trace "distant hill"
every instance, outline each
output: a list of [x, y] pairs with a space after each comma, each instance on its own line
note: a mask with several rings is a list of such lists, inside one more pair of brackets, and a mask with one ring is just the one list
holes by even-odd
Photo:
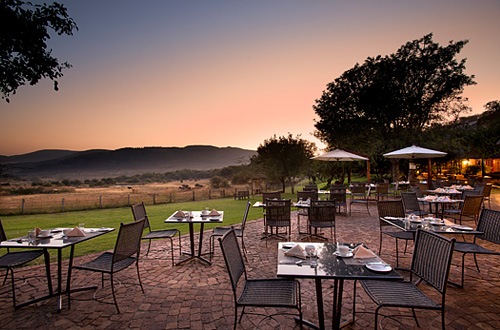
[[251, 156], [255, 155], [257, 151], [231, 147], [222, 148], [211, 146], [187, 146], [182, 148], [172, 147], [125, 148], [114, 150], [99, 149], [83, 151], [55, 150], [42, 150], [27, 154], [7, 157], [8, 156], [0, 156], [0, 164], [8, 164], [8, 174], [29, 178], [70, 179], [87, 179], [113, 177], [124, 175], [131, 175], [147, 173], [160, 173], [173, 171], [181, 169], [206, 170], [248, 163]]

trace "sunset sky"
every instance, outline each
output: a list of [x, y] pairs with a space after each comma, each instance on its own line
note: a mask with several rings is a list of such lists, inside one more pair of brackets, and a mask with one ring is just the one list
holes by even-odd
[[368, 57], [393, 53], [403, 44], [432, 32], [436, 41], [445, 46], [451, 40], [470, 40], [460, 55], [468, 58], [466, 73], [476, 76], [477, 85], [465, 89], [474, 113], [480, 113], [487, 102], [500, 99], [500, 1], [424, 0], [419, 1], [391, 0], [366, 1], [350, 0], [286, 1], [276, 0], [236, 1], [232, 0], [118, 1], [61, 1], [80, 27], [73, 36], [55, 36], [48, 42], [56, 57], [73, 65], [59, 81], [59, 92], [54, 91], [52, 81], [46, 80], [35, 86], [22, 86], [9, 104], [0, 99], [0, 155], [16, 155], [43, 149], [115, 149], [123, 147], [207, 145], [240, 147], [254, 150], [266, 139], [274, 135], [299, 134], [323, 147], [313, 136], [315, 115], [312, 107], [329, 82]]

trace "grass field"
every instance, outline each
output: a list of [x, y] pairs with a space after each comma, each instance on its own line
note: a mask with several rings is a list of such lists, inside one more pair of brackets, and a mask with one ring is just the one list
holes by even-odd
[[[8, 239], [24, 236], [35, 227], [46, 229], [62, 227], [74, 227], [83, 222], [87, 228], [113, 227], [118, 229], [121, 222], [132, 222], [133, 218], [130, 207], [116, 208], [99, 210], [79, 211], [50, 214], [7, 216], [2, 217], [2, 222]], [[222, 227], [240, 223], [245, 210], [247, 200], [235, 200], [231, 198], [222, 199], [154, 205], [146, 205], [149, 219], [153, 229], [159, 229], [176, 228], [180, 230], [182, 235], [188, 234], [188, 224], [164, 224], [164, 220], [177, 210], [202, 210], [206, 207], [224, 211], [224, 221]], [[110, 233], [77, 245], [75, 251], [75, 256], [79, 256], [106, 250], [113, 249], [118, 231]], [[262, 208], [251, 208], [249, 213], [248, 220], [262, 218]], [[208, 230], [222, 224], [206, 224], [204, 229]], [[283, 197], [295, 200], [296, 196], [286, 192]], [[262, 198], [259, 194], [250, 199], [252, 204]], [[63, 249], [64, 258], [69, 257], [69, 249]], [[199, 226], [195, 226], [195, 230], [199, 230]]]

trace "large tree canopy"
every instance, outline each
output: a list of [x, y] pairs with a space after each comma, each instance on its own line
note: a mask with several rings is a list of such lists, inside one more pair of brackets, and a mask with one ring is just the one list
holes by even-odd
[[465, 74], [465, 59], [458, 61], [455, 57], [469, 41], [450, 42], [445, 48], [432, 40], [432, 33], [420, 39], [409, 42], [401, 47], [396, 53], [383, 57], [369, 58], [361, 65], [357, 64], [328, 85], [321, 98], [317, 99], [314, 109], [320, 119], [315, 124], [317, 137], [332, 147], [344, 147], [371, 155], [381, 154], [395, 148], [407, 146], [413, 143], [417, 143], [423, 129], [434, 123], [443, 122], [451, 116], [457, 116], [464, 111], [468, 110], [460, 96], [465, 86], [475, 84], [473, 77]]
[[287, 179], [290, 183], [292, 188], [292, 194], [294, 187], [294, 178], [305, 172], [308, 168], [311, 162], [310, 158], [313, 157], [316, 148], [314, 144], [297, 136], [295, 139], [290, 133], [288, 136], [273, 137], [264, 141], [257, 149], [257, 155], [252, 158], [252, 164], [259, 166], [264, 172], [269, 180], [280, 182], [284, 193]]
[[2, 94], [2, 98], [9, 102], [9, 96], [16, 93], [17, 88], [28, 83], [35, 86], [41, 78], [50, 78], [54, 83], [54, 89], [58, 90], [57, 78], [62, 77], [62, 70], [72, 66], [67, 62], [59, 63], [58, 59], [51, 55], [51, 49], [47, 50], [46, 40], [51, 38], [47, 29], [52, 29], [59, 35], [72, 35], [77, 26], [73, 19], [68, 16], [66, 8], [62, 5], [57, 3], [40, 5], [16, 0], [0, 0], [0, 90]]

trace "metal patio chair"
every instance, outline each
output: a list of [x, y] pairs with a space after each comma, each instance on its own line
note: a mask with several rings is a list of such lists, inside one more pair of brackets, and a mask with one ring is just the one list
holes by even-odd
[[412, 214], [416, 215], [421, 216], [427, 215], [428, 213], [420, 208], [420, 204], [417, 198], [417, 197], [416, 193], [412, 192], [402, 192], [401, 194], [406, 214]]
[[[267, 245], [267, 238], [274, 236], [278, 237], [282, 239], [286, 239], [287, 238], [278, 233], [280, 228], [284, 227], [287, 228], [288, 240], [290, 240], [291, 232], [291, 203], [290, 199], [286, 200], [274, 200], [266, 199], [266, 247]], [[276, 229], [276, 233], [273, 234], [273, 230], [274, 226]], [[271, 233], [268, 232], [268, 227], [272, 228], [271, 229]]]
[[[412, 315], [407, 315], [404, 317], [413, 317], [419, 327], [417, 318], [414, 310], [419, 309], [436, 310], [441, 311], [442, 328], [445, 329], [445, 305], [446, 291], [452, 258], [455, 239], [450, 239], [432, 232], [418, 229], [416, 234], [415, 243], [410, 272], [410, 280], [400, 282], [377, 280], [364, 280], [360, 281], [361, 285], [369, 296], [378, 306], [375, 312], [375, 330], [378, 326], [378, 318], [380, 309], [384, 307], [409, 308], [412, 310]], [[413, 282], [413, 276], [424, 281], [441, 294], [441, 302], [438, 303], [426, 296]], [[354, 300], [356, 295], [354, 291]]]
[[[117, 312], [120, 313], [115, 294], [114, 278], [114, 274], [127, 268], [135, 263], [136, 267], [139, 284], [143, 293], [144, 293], [139, 270], [139, 264], [140, 244], [144, 226], [146, 219], [140, 220], [125, 224], [121, 223], [114, 250], [113, 252], [105, 252], [95, 259], [82, 265], [71, 267], [77, 269], [101, 273], [101, 283], [104, 287], [104, 274], [110, 274], [110, 279], [113, 299]], [[71, 290], [70, 285], [71, 281], [68, 280], [67, 290], [69, 306], [70, 306], [70, 299]]]
[[[242, 247], [245, 260], [247, 260], [246, 252], [246, 248], [244, 242], [244, 232], [249, 211], [251, 204], [248, 200], [241, 224], [241, 228], [236, 228], [234, 229], [236, 236], [240, 238], [242, 243]], [[215, 227], [212, 234], [210, 238], [210, 262], [214, 251], [214, 247], [215, 237], [221, 237], [228, 232], [232, 228], [224, 227]]]
[[317, 233], [318, 228], [331, 228], [331, 234], [332, 242], [336, 242], [336, 228], [335, 223], [336, 205], [335, 201], [329, 200], [311, 200], [311, 205], [310, 205], [308, 221], [309, 233], [310, 238], [313, 236], [321, 239], [328, 240], [327, 238], [322, 236]]
[[391, 230], [386, 229], [395, 227], [381, 219], [382, 218], [387, 216], [392, 217], [405, 218], [405, 213], [403, 204], [402, 200], [391, 200], [389, 201], [378, 201], [377, 206], [379, 218], [380, 230], [380, 234], [379, 255], [381, 254], [382, 246], [382, 240], [383, 234], [390, 236], [395, 238], [396, 252], [396, 265], [399, 266], [398, 240], [400, 239], [405, 241], [405, 248], [404, 253], [406, 253], [408, 241], [414, 241], [414, 235], [412, 232]]
[[[50, 277], [50, 258], [48, 253], [46, 250], [38, 249], [32, 249], [24, 251], [20, 251], [10, 252], [7, 247], [7, 253], [0, 256], [0, 268], [6, 269], [6, 273], [3, 281], [2, 286], [4, 286], [8, 277], [9, 273], [11, 274], [11, 289], [2, 293], [12, 291], [12, 299], [14, 308], [17, 308], [15, 288], [16, 288], [15, 281], [15, 275], [14, 268], [22, 266], [29, 262], [33, 261], [43, 255], [44, 255], [45, 259], [46, 272], [48, 285], [49, 293], [52, 294], [52, 287]], [[0, 221], [0, 241], [6, 241], [7, 239], [3, 226], [1, 219]]]
[[142, 237], [142, 240], [148, 240], [149, 242], [147, 251], [146, 256], [148, 256], [150, 251], [151, 245], [151, 241], [154, 239], [169, 239], [171, 246], [171, 251], [172, 267], [174, 264], [174, 254], [173, 237], [178, 234], [179, 242], [179, 254], [181, 254], [181, 239], [180, 230], [176, 229], [152, 230], [147, 213], [145, 207], [144, 202], [133, 205], [131, 207], [135, 222], [136, 221], [145, 219], [144, 229], [148, 229], [148, 233]]
[[500, 255], [500, 252], [492, 251], [483, 247], [477, 243], [477, 239], [490, 242], [500, 246], [500, 211], [483, 208], [479, 218], [476, 230], [484, 233], [476, 236], [475, 234], [473, 242], [467, 242], [457, 241], [455, 244], [455, 251], [462, 253], [462, 262], [461, 287], [464, 287], [464, 261], [466, 254], [473, 254], [475, 264], [478, 272], [480, 272], [476, 256], [477, 254], [492, 255]]
[[[248, 279], [245, 265], [234, 230], [229, 230], [222, 238], [218, 238], [229, 276], [232, 288], [234, 301], [234, 329], [236, 329], [237, 323], [240, 323], [247, 307], [278, 308], [292, 308], [297, 310], [300, 318], [301, 329], [302, 327], [302, 319], [301, 300], [300, 283], [293, 279], [274, 278], [256, 279]], [[289, 313], [278, 313], [270, 315], [250, 312], [245, 314], [256, 315], [261, 315], [276, 320], [273, 316], [281, 314], [297, 315]], [[238, 307], [242, 307], [241, 315], [238, 321]]]

